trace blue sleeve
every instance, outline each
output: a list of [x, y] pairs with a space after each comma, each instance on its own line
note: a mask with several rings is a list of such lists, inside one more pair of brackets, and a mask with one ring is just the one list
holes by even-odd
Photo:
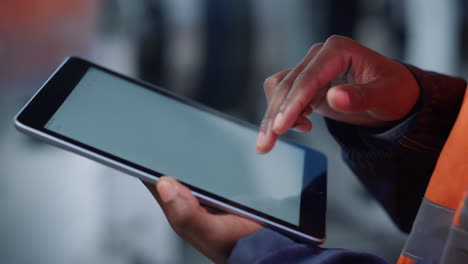
[[[327, 249], [316, 246], [297, 243], [278, 233], [269, 229], [265, 228], [239, 240], [233, 250], [228, 260], [228, 264], [282, 264], [286, 263], [291, 264], [387, 264], [389, 263], [380, 257], [367, 252], [342, 249]], [[432, 262], [419, 260], [413, 264], [437, 264]]]
[[342, 249], [326, 249], [316, 246], [297, 243], [278, 233], [269, 229], [265, 228], [239, 240], [230, 255], [227, 263], [234, 264], [245, 264], [249, 263], [262, 264], [290, 263], [299, 264], [349, 264], [353, 263], [368, 264], [389, 264], [382, 258], [372, 254], [360, 251], [354, 251]]

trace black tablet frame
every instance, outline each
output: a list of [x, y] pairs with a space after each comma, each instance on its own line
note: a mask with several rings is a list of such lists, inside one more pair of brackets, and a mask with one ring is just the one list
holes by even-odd
[[[66, 99], [90, 68], [95, 68], [133, 83], [150, 90], [209, 113], [231, 121], [254, 130], [259, 130], [256, 126], [223, 113], [169, 91], [143, 81], [134, 79], [77, 57], [69, 57], [62, 64], [16, 117], [15, 123], [19, 130], [46, 140], [50, 143], [101, 162], [134, 175], [145, 181], [154, 182], [163, 174], [158, 172], [128, 161], [52, 131], [45, 128], [46, 124]], [[285, 233], [283, 226], [306, 235], [286, 232], [287, 235], [296, 240], [318, 244], [325, 241], [327, 177], [326, 168], [326, 159], [324, 155], [307, 147], [288, 141], [284, 141], [306, 151], [304, 171], [303, 190], [301, 196], [300, 222], [298, 226], [271, 216], [185, 183], [204, 204], [233, 213], [236, 213], [262, 223], [275, 230]], [[122, 166], [114, 165], [111, 161], [130, 167], [136, 170], [122, 169]], [[218, 201], [229, 206], [220, 208], [219, 203], [212, 201]], [[322, 164], [322, 167], [313, 166], [318, 162]], [[309, 176], [313, 171], [315, 175], [312, 180]], [[98, 157], [90, 153], [96, 153]]]

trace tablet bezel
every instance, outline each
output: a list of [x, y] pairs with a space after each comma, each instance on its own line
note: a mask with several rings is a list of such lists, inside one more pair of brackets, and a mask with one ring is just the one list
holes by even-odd
[[[93, 67], [100, 70], [128, 81], [150, 90], [191, 106], [218, 116], [254, 130], [259, 130], [256, 126], [225, 114], [189, 99], [148, 83], [128, 77], [77, 57], [71, 57], [66, 59], [50, 78], [26, 105], [15, 118], [16, 127], [26, 133], [40, 138], [52, 144], [92, 159], [135, 176], [146, 182], [154, 183], [162, 174], [75, 140], [49, 130], [44, 127], [89, 69]], [[285, 142], [306, 151], [305, 164], [304, 170], [311, 169], [307, 166], [312, 166], [310, 159], [322, 159], [325, 168], [321, 176], [317, 177], [311, 190], [301, 192], [300, 221], [298, 226], [242, 205], [186, 183], [182, 182], [190, 188], [203, 204], [254, 220], [283, 233], [297, 240], [319, 244], [325, 242], [326, 192], [326, 160], [323, 154], [301, 145], [286, 141]], [[318, 195], [322, 197], [318, 199], [307, 199]], [[314, 200], [313, 204], [304, 202], [308, 200]], [[304, 186], [310, 183], [304, 178]]]

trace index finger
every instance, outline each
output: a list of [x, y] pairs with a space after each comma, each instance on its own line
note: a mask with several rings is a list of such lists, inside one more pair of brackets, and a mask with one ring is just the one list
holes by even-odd
[[265, 95], [268, 103], [270, 102], [273, 93], [275, 89], [282, 80], [288, 75], [291, 70], [285, 70], [280, 72], [279, 72], [265, 79], [264, 84], [263, 86]]
[[293, 126], [295, 121], [301, 114], [308, 105], [316, 106], [322, 101], [326, 94], [326, 90], [331, 82], [339, 76], [348, 71], [351, 65], [351, 54], [348, 49], [340, 46], [343, 37], [337, 37], [329, 39], [317, 55], [307, 66], [294, 83], [286, 98], [281, 103], [280, 110], [274, 119], [272, 127], [274, 133], [281, 134], [285, 132]]
[[[320, 50], [324, 44], [320, 43], [313, 46], [301, 62], [281, 79], [275, 86], [273, 90], [271, 86], [266, 88], [270, 89], [267, 93], [269, 103], [265, 115], [261, 124], [256, 146], [257, 153], [266, 153], [272, 149], [279, 135], [275, 134], [272, 129], [273, 118], [275, 118], [283, 102], [286, 98], [294, 82], [297, 77]], [[296, 119], [292, 121], [296, 122]]]

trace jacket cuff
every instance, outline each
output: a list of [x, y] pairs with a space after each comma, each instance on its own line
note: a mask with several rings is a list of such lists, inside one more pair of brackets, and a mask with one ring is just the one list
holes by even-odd
[[327, 263], [331, 264], [348, 263], [383, 264], [388, 264], [385, 260], [378, 256], [366, 252], [341, 249], [326, 249], [316, 246], [297, 243], [274, 231], [265, 228], [241, 239], [236, 244], [227, 262], [234, 264], [245, 264], [249, 263], [262, 264], [304, 263], [311, 264], [320, 264]]
[[420, 151], [434, 150], [440, 152], [449, 134], [458, 115], [463, 100], [466, 87], [466, 80], [432, 72], [426, 72], [412, 65], [404, 64], [413, 75], [421, 88], [420, 105], [419, 113], [410, 127], [407, 134], [401, 139], [400, 144], [405, 145]]
[[280, 234], [270, 229], [266, 228], [262, 228], [262, 229], [249, 235], [242, 238], [237, 242], [230, 255], [228, 259], [228, 263], [236, 264], [245, 263], [259, 263], [261, 259], [269, 256], [273, 254], [280, 249], [286, 248], [295, 244], [295, 242]]

